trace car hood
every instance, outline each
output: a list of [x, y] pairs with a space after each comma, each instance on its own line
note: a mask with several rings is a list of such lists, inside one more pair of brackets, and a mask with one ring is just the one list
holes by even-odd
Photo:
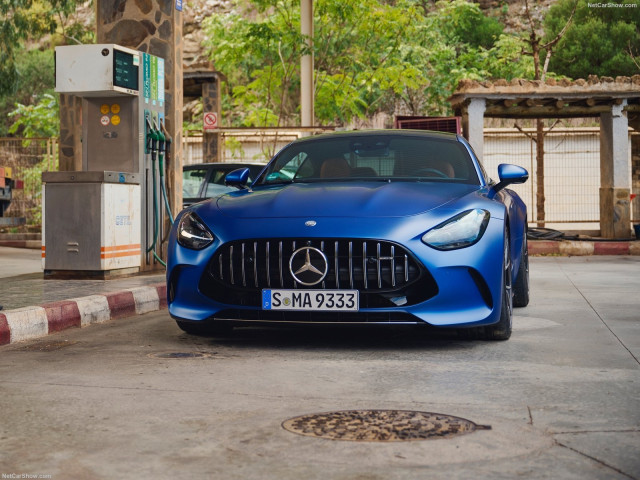
[[420, 214], [448, 203], [480, 189], [478, 185], [430, 182], [358, 182], [336, 183], [316, 183], [279, 185], [235, 192], [218, 197], [217, 206], [223, 215], [234, 218], [330, 217], [400, 217]]

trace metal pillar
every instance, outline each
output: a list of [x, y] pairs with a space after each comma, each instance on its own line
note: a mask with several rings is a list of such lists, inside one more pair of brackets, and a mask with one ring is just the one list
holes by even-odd
[[[314, 70], [314, 56], [311, 50], [310, 54], [301, 56], [301, 126], [314, 126], [314, 80], [313, 76]], [[309, 49], [313, 49], [313, 0], [301, 0], [301, 32]]]
[[[218, 122], [220, 118], [220, 107], [221, 101], [220, 97], [219, 80], [214, 82], [202, 83], [202, 92], [203, 112], [212, 112], [217, 114]], [[220, 139], [220, 135], [216, 129], [214, 130], [205, 129], [203, 133], [203, 162], [221, 162], [219, 145]]]

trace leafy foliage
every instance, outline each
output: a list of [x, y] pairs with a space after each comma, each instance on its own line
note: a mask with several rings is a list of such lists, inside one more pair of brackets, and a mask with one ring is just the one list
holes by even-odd
[[[636, 57], [640, 58], [640, 0], [624, 0], [624, 2], [592, 3], [587, 0], [577, 0], [578, 4], [574, 18], [565, 35], [554, 50], [550, 63], [550, 68], [557, 73], [566, 75], [573, 78], [585, 78], [591, 74], [602, 76], [632, 75], [640, 73], [640, 61]], [[545, 19], [544, 25], [546, 38], [552, 38], [563, 28], [576, 0], [560, 0], [551, 7]], [[622, 5], [618, 7], [611, 6], [613, 3]]]
[[[77, 43], [92, 43], [94, 36], [93, 31], [82, 25], [76, 17], [76, 8], [80, 0], [0, 0], [0, 83], [0, 136], [8, 136], [11, 123], [8, 113], [16, 108], [16, 103], [27, 105], [42, 97], [43, 93], [53, 93], [54, 83], [54, 64], [52, 46], [68, 42]], [[51, 40], [39, 47], [35, 46], [34, 42], [41, 40], [46, 35]]]
[[16, 109], [9, 114], [9, 117], [18, 117], [9, 129], [9, 133], [15, 134], [19, 131], [21, 136], [29, 138], [36, 137], [50, 137], [57, 136], [59, 132], [59, 107], [57, 97], [50, 94], [45, 94], [35, 103], [30, 105], [16, 104]]
[[[485, 16], [477, 4], [462, 0], [440, 1], [430, 12], [420, 0], [399, 0], [392, 2], [381, 0], [316, 0], [314, 4], [315, 114], [318, 123], [342, 124], [383, 111], [392, 113], [399, 108], [412, 114], [447, 114], [449, 108], [446, 100], [462, 77], [482, 79], [498, 76], [510, 78], [530, 70], [530, 60], [521, 58], [519, 39], [502, 33], [502, 27], [496, 19]], [[207, 38], [204, 45], [217, 68], [228, 76], [225, 123], [238, 126], [269, 126], [298, 124], [300, 87], [299, 70], [300, 58], [308, 49], [300, 33], [299, 0], [236, 0], [234, 14], [214, 15], [204, 23]]]

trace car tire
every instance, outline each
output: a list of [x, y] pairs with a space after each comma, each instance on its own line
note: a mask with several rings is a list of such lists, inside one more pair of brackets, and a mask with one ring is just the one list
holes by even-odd
[[176, 321], [177, 326], [187, 334], [199, 336], [217, 336], [228, 335], [232, 333], [233, 329], [231, 325], [224, 323], [217, 324], [213, 322], [190, 322]]
[[496, 324], [484, 327], [485, 332], [484, 339], [502, 341], [507, 340], [511, 337], [512, 329], [513, 303], [512, 270], [510, 248], [510, 240], [508, 230], [505, 230], [504, 244], [503, 267], [502, 293], [501, 298], [500, 320]]
[[527, 230], [525, 226], [524, 233], [523, 244], [520, 264], [513, 287], [513, 307], [526, 307], [529, 303], [529, 260], [528, 253]]
[[502, 341], [507, 340], [511, 337], [512, 329], [513, 301], [512, 280], [511, 264], [510, 247], [508, 231], [505, 231], [504, 243], [503, 268], [500, 316], [499, 321], [495, 324], [483, 327], [475, 327], [458, 330], [459, 337], [469, 340], [479, 340]]

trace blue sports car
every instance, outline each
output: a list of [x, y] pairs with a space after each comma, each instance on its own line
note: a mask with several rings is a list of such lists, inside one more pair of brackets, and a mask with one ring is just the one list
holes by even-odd
[[526, 205], [507, 185], [526, 182], [529, 173], [519, 166], [500, 164], [497, 183], [488, 176], [465, 139], [457, 135], [422, 131], [386, 130], [345, 132], [302, 138], [282, 149], [249, 186], [247, 168], [228, 173], [226, 183], [238, 189], [181, 211], [171, 232], [168, 251], [167, 285], [169, 313], [183, 330], [190, 333], [220, 332], [235, 325], [258, 322], [279, 324], [320, 323], [324, 324], [425, 325], [458, 329], [465, 337], [504, 341], [511, 336], [513, 306], [526, 306], [529, 300]]

